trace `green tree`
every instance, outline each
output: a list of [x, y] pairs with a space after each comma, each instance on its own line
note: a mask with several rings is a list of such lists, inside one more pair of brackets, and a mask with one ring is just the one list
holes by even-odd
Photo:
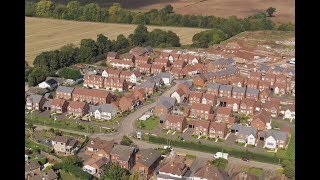
[[149, 23], [149, 21], [146, 16], [145, 13], [137, 13], [134, 17], [132, 21], [133, 24], [142, 24], [144, 25]]
[[28, 75], [28, 85], [31, 86], [35, 86], [39, 84], [40, 83], [45, 80], [49, 73], [48, 72], [46, 69], [39, 67], [35, 67], [32, 72]]
[[108, 180], [125, 180], [129, 179], [130, 173], [127, 169], [122, 168], [118, 163], [112, 163], [104, 167], [103, 168], [103, 178], [101, 179]]
[[52, 17], [54, 9], [55, 9], [55, 7], [54, 3], [49, 0], [42, 0], [38, 2], [37, 5], [36, 11], [36, 15], [42, 17]]
[[92, 58], [96, 57], [98, 54], [98, 49], [94, 40], [90, 39], [82, 39], [80, 43], [80, 46], [78, 54], [78, 58], [80, 62], [90, 63], [92, 62]]
[[142, 121], [139, 121], [139, 125], [138, 125], [140, 129], [142, 129], [146, 126], [145, 125]]
[[31, 2], [25, 1], [25, 16], [29, 16], [32, 17], [36, 15], [37, 4], [33, 2]]
[[138, 180], [142, 179], [141, 175], [138, 171], [135, 171], [129, 176], [129, 180]]
[[73, 64], [77, 63], [75, 58], [76, 54], [75, 46], [72, 44], [69, 44], [62, 46], [60, 49], [59, 59], [60, 67], [64, 67], [69, 66]]
[[267, 12], [269, 17], [273, 17], [273, 13], [277, 12], [276, 11], [276, 8], [270, 7], [265, 11]]
[[108, 38], [102, 34], [99, 34], [97, 37], [96, 45], [97, 45], [98, 50], [98, 54], [103, 54], [109, 52], [111, 49], [112, 44], [110, 40], [108, 40]]
[[117, 39], [114, 44], [114, 50], [117, 51], [121, 49], [124, 49], [128, 47], [129, 46], [129, 42], [127, 38], [122, 34], [121, 34], [117, 36]]
[[226, 40], [228, 36], [221, 30], [219, 29], [215, 29], [211, 31], [212, 35], [212, 38], [210, 42], [210, 44], [215, 44], [219, 43], [224, 40]]
[[63, 15], [64, 20], [65, 19], [76, 20], [80, 19], [80, 18], [82, 14], [82, 8], [79, 1], [72, 1], [68, 2], [68, 3], [66, 7], [66, 10]]
[[178, 47], [182, 44], [180, 44], [180, 39], [178, 35], [177, 37], [177, 34], [169, 30], [167, 33], [167, 42], [165, 43], [172, 44], [170, 45], [174, 47]]
[[147, 27], [141, 24], [139, 25], [138, 25], [134, 32], [132, 38], [131, 36], [133, 45], [138, 46], [142, 46], [146, 41], [147, 43], [148, 38], [148, 34]]
[[134, 142], [127, 136], [123, 136], [121, 142], [120, 143], [121, 145], [125, 145], [128, 146], [132, 144]]
[[117, 15], [121, 9], [121, 7], [119, 3], [113, 3], [112, 6], [109, 7], [108, 12], [110, 15]]
[[63, 14], [65, 13], [67, 9], [65, 5], [59, 4], [57, 4], [54, 9], [53, 13], [53, 17], [58, 18], [58, 19], [63, 18]]
[[65, 67], [61, 69], [58, 72], [59, 76], [67, 79], [71, 79], [76, 80], [81, 78], [82, 76], [79, 70], [67, 67]]
[[293, 179], [295, 176], [295, 162], [294, 162], [287, 160], [283, 160], [282, 163], [282, 168], [283, 166], [285, 176], [291, 179]]
[[227, 166], [228, 162], [229, 161], [223, 158], [217, 158], [219, 159], [214, 159], [212, 162], [213, 165], [220, 169], [225, 170]]
[[93, 21], [97, 22], [100, 21], [101, 9], [98, 4], [94, 3], [92, 3], [85, 5], [83, 8], [83, 13], [81, 19], [87, 21]]
[[173, 13], [173, 7], [169, 4], [170, 5], [166, 5], [162, 10], [162, 12], [167, 13], [165, 14]]
[[80, 166], [82, 165], [82, 161], [78, 156], [74, 155], [72, 156], [67, 156], [62, 159], [62, 163], [64, 167], [71, 165]]
[[31, 130], [31, 131], [35, 130], [32, 128], [34, 128], [34, 124], [32, 122], [28, 122], [30, 123], [27, 123], [27, 128]]

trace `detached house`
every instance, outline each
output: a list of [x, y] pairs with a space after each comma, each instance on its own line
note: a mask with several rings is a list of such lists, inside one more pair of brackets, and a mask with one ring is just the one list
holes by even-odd
[[174, 106], [176, 102], [176, 99], [168, 97], [161, 97], [159, 102], [158, 103], [155, 108], [155, 112], [154, 113], [158, 116], [169, 114], [173, 109]]
[[96, 109], [93, 114], [90, 115], [94, 115], [95, 119], [104, 120], [111, 120], [117, 113], [117, 109], [114, 105], [110, 104], [101, 104], [97, 106], [96, 105]]
[[201, 103], [203, 93], [201, 92], [195, 91], [191, 91], [189, 94], [188, 99], [190, 104], [197, 103]]
[[247, 115], [251, 114], [249, 115], [253, 115], [255, 108], [255, 101], [254, 99], [244, 98], [241, 101], [240, 105], [240, 109], [239, 113], [245, 114]]
[[219, 90], [219, 97], [232, 97], [232, 90], [233, 86], [229, 85], [220, 85]]
[[212, 138], [219, 138], [224, 139], [227, 134], [227, 125], [226, 123], [212, 122], [211, 121], [209, 128], [209, 137]]
[[236, 132], [236, 142], [242, 143], [246, 143], [250, 145], [255, 145], [258, 137], [258, 132], [257, 128], [250, 127], [246, 126], [242, 126], [238, 124], [233, 124], [231, 128], [233, 130]]
[[220, 172], [220, 170], [212, 165], [205, 165], [205, 166], [198, 168], [193, 175], [192, 179], [195, 180], [225, 180], [225, 176]]
[[143, 89], [144, 91], [145, 92], [149, 95], [153, 95], [156, 91], [157, 90], [156, 83], [148, 81], [144, 82], [139, 85], [138, 85], [137, 89]]
[[200, 136], [206, 136], [210, 133], [209, 132], [210, 121], [204, 120], [195, 120], [194, 131], [193, 135], [194, 134]]
[[67, 111], [69, 115], [77, 116], [80, 117], [78, 116], [83, 116], [87, 114], [88, 114], [89, 109], [89, 105], [88, 104], [84, 102], [75, 101], [71, 101], [69, 102], [68, 111]]
[[251, 127], [256, 128], [260, 131], [264, 131], [268, 129], [271, 129], [271, 113], [264, 110], [263, 110], [259, 112], [255, 114], [254, 113], [253, 119], [250, 123]]
[[216, 121], [219, 122], [224, 122], [228, 123], [229, 119], [232, 115], [232, 109], [227, 107], [218, 107], [216, 113]]
[[168, 129], [169, 129], [181, 132], [187, 127], [187, 122], [185, 117], [183, 116], [179, 116], [167, 114], [165, 120], [166, 118], [165, 124], [165, 128]]
[[270, 112], [272, 117], [277, 118], [280, 112], [280, 101], [275, 99], [271, 99], [273, 100], [268, 101], [262, 105], [262, 109], [266, 110], [266, 111]]
[[180, 103], [183, 102], [186, 98], [187, 100], [186, 96], [185, 91], [184, 93], [183, 89], [180, 88], [178, 89], [171, 94], [171, 97], [176, 99], [177, 101], [177, 103]]
[[114, 145], [114, 141], [109, 141], [103, 140], [97, 137], [98, 138], [93, 138], [89, 139], [89, 140], [86, 146], [85, 151], [86, 154], [93, 155], [99, 157], [104, 157], [110, 159], [111, 155], [110, 155], [112, 148], [113, 150]]
[[135, 157], [136, 149], [137, 148], [128, 146], [120, 145], [115, 145], [112, 150], [111, 153], [111, 161], [117, 163], [123, 168], [124, 168], [130, 171], [133, 166], [134, 166], [135, 162]]
[[185, 81], [181, 83], [177, 86], [177, 89], [181, 89], [187, 94], [188, 94], [190, 90], [193, 85], [193, 83], [189, 81]]
[[209, 117], [209, 114], [213, 114], [213, 110], [211, 105], [207, 104], [193, 103], [190, 109], [190, 116], [193, 118], [199, 118], [206, 119], [206, 121]]
[[295, 106], [294, 104], [292, 105], [288, 105], [282, 108], [281, 112], [284, 116], [283, 115], [283, 119], [289, 119], [291, 123], [294, 118], [295, 120]]
[[72, 94], [74, 90], [74, 88], [73, 87], [59, 86], [58, 87], [56, 91], [56, 98], [60, 99], [71, 100], [72, 98]]
[[238, 112], [240, 104], [240, 101], [242, 100], [235, 98], [221, 98], [220, 100], [220, 104], [225, 104], [225, 107], [230, 108], [231, 108], [233, 112]]
[[159, 73], [155, 76], [162, 79], [164, 85], [170, 85], [172, 83], [173, 79], [173, 77], [170, 73], [166, 72], [163, 72]]
[[135, 162], [135, 166], [138, 171], [139, 172], [148, 177], [152, 176], [152, 175], [157, 167], [158, 167], [159, 163], [161, 160], [161, 153], [157, 150], [150, 148], [148, 149], [142, 149], [137, 152]]
[[183, 158], [179, 156], [176, 155], [173, 159], [165, 164], [159, 168], [159, 173], [157, 176], [157, 180], [161, 180], [176, 179], [182, 179], [186, 173], [189, 168], [186, 166], [185, 162], [185, 158]]
[[64, 99], [53, 99], [51, 102], [51, 112], [56, 112], [54, 113], [61, 114], [67, 112], [68, 105], [68, 101], [67, 101]]
[[286, 148], [288, 141], [288, 134], [287, 132], [283, 132], [274, 130], [268, 130], [266, 133], [266, 137], [264, 147], [270, 149], [282, 148]]
[[75, 139], [64, 136], [56, 136], [51, 140], [52, 146], [55, 152], [65, 155], [74, 155], [77, 151], [79, 148], [79, 141]]
[[42, 95], [34, 94], [27, 98], [26, 103], [26, 109], [29, 110], [36, 110], [41, 111], [43, 110], [43, 106], [46, 100]]
[[257, 101], [259, 97], [259, 90], [258, 89], [250, 88], [248, 87], [246, 91], [246, 98], [253, 99]]
[[102, 167], [110, 162], [110, 160], [104, 157], [94, 157], [96, 158], [91, 158], [83, 163], [83, 171], [85, 171], [94, 176], [99, 177], [101, 176], [102, 171]]

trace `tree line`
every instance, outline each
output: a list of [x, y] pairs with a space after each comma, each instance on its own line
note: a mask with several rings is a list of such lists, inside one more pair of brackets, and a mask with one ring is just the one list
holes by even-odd
[[[36, 57], [33, 63], [34, 67], [29, 69], [26, 74], [29, 86], [34, 86], [45, 80], [49, 76], [56, 76], [56, 71], [62, 68], [70, 66], [79, 63], [93, 63], [105, 59], [107, 52], [114, 51], [121, 53], [129, 52], [130, 49], [136, 46], [168, 47], [180, 47], [180, 39], [173, 31], [164, 31], [159, 29], [155, 29], [149, 33], [146, 26], [142, 25], [138, 25], [134, 32], [126, 38], [123, 34], [117, 36], [116, 40], [111, 40], [102, 34], [97, 35], [97, 40], [89, 39], [82, 39], [80, 42], [80, 47], [77, 47], [72, 44], [68, 44], [62, 47], [58, 50], [48, 51], [43, 52]], [[60, 76], [74, 78], [80, 77], [79, 76], [78, 72], [74, 72], [69, 69], [64, 69], [58, 72]], [[71, 73], [69, 76], [65, 75]]]

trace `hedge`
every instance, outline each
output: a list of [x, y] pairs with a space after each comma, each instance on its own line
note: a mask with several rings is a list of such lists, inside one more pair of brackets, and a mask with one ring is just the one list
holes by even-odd
[[[238, 158], [245, 157], [249, 158], [256, 161], [265, 162], [275, 164], [279, 164], [279, 158], [281, 162], [284, 158], [282, 157], [277, 157], [275, 154], [274, 156], [260, 153], [257, 153], [249, 151], [243, 151], [243, 150], [226, 147], [217, 146], [204, 144], [201, 144], [188, 141], [183, 141], [171, 140], [171, 145], [177, 147], [204, 152], [214, 154], [214, 153], [222, 151], [228, 153], [230, 156]], [[167, 139], [162, 137], [148, 136], [148, 138], [143, 139], [152, 143], [161, 144], [167, 144]]]

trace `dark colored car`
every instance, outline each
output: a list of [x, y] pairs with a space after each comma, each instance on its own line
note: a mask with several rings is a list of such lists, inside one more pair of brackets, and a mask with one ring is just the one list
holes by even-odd
[[241, 160], [248, 162], [249, 162], [249, 159], [244, 157], [242, 157]]

